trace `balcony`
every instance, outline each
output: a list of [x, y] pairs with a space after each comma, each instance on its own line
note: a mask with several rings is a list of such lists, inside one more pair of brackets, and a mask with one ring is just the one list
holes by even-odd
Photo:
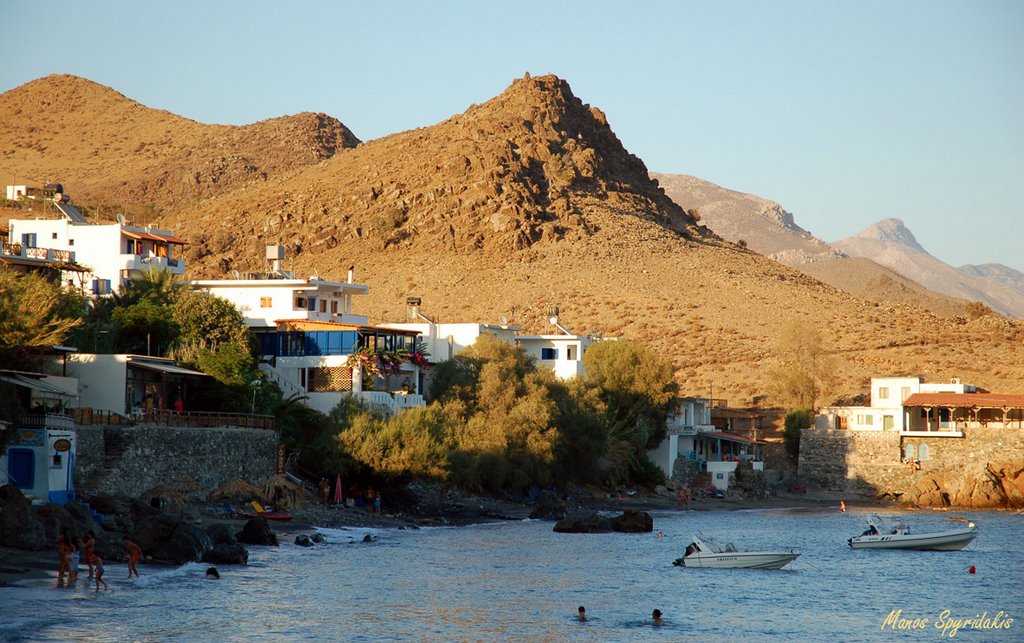
[[168, 270], [175, 274], [184, 274], [184, 260], [152, 255], [147, 256], [132, 254], [122, 254], [121, 258], [125, 269], [130, 270], [145, 270], [151, 268], [155, 268], [163, 270]]
[[0, 249], [0, 254], [11, 257], [20, 257], [58, 263], [72, 263], [74, 260], [74, 253], [68, 250], [64, 250], [29, 246], [27, 247], [20, 244], [4, 243]]
[[32, 413], [25, 415], [21, 423], [22, 428], [31, 429], [56, 429], [73, 430], [75, 427], [74, 418], [70, 415], [59, 413], [48, 412], [46, 413]]

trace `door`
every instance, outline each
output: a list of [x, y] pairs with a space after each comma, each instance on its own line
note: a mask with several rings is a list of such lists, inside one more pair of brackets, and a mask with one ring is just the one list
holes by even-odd
[[35, 455], [32, 449], [16, 448], [8, 448], [8, 476], [11, 484], [22, 489], [31, 489], [34, 485], [34, 473]]
[[883, 430], [886, 431], [892, 430], [894, 425], [894, 416], [890, 415], [883, 415]]

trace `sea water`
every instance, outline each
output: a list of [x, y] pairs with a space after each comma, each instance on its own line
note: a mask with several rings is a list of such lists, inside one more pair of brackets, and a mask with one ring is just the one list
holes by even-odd
[[[76, 588], [56, 589], [55, 580], [0, 590], [0, 640], [10, 641], [389, 640], [547, 640], [840, 641], [945, 640], [941, 627], [956, 619], [976, 619], [978, 627], [959, 629], [953, 641], [1024, 640], [1024, 546], [1020, 537], [1024, 516], [995, 512], [936, 512], [888, 513], [889, 518], [905, 518], [916, 532], [947, 530], [961, 525], [946, 518], [963, 515], [980, 524], [980, 536], [962, 552], [936, 552], [852, 550], [845, 540], [864, 531], [866, 514], [856, 511], [779, 509], [763, 510], [655, 513], [655, 533], [574, 535], [553, 533], [551, 522], [527, 521], [465, 527], [410, 530], [323, 530], [328, 543], [307, 549], [293, 545], [251, 548], [248, 566], [222, 566], [220, 581], [204, 580], [205, 565], [191, 564], [172, 570], [143, 566], [141, 578], [128, 581], [124, 564], [107, 563], [110, 591], [95, 593], [80, 580]], [[750, 550], [796, 550], [802, 556], [782, 570], [715, 570], [674, 567], [694, 532]], [[656, 628], [649, 618], [655, 607], [663, 612], [666, 624]], [[578, 606], [585, 606], [590, 620], [582, 624], [575, 619]], [[363, 543], [366, 533], [377, 539]]]

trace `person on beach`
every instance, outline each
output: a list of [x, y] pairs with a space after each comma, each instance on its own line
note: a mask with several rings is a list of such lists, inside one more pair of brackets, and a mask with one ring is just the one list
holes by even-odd
[[125, 553], [129, 556], [128, 567], [128, 578], [130, 579], [133, 572], [137, 578], [140, 576], [136, 566], [138, 561], [142, 555], [142, 551], [139, 545], [124, 536], [122, 540], [123, 542]]
[[64, 527], [57, 539], [57, 543], [59, 559], [58, 582], [64, 582], [65, 574], [69, 573], [71, 561], [71, 545], [67, 527]]
[[102, 577], [105, 571], [102, 558], [98, 556], [94, 556], [95, 571], [96, 591], [97, 593], [99, 591], [99, 587], [102, 582], [105, 591], [109, 589], [106, 581], [102, 580]]
[[662, 617], [662, 613], [658, 609], [654, 609], [652, 613], [653, 624], [656, 626], [660, 626], [664, 624]]
[[68, 581], [71, 582], [76, 581], [78, 576], [82, 544], [81, 539], [76, 537], [72, 540], [71, 547], [71, 560]]
[[584, 606], [579, 606], [578, 611], [578, 621], [584, 622], [588, 620], [586, 616], [586, 610]]
[[94, 558], [95, 536], [93, 531], [89, 530], [83, 544], [85, 551], [85, 556], [88, 567], [88, 578], [91, 579], [94, 577]]
[[373, 499], [373, 505], [375, 514], [381, 515], [382, 509], [382, 503], [381, 494], [378, 492], [376, 492]]
[[328, 504], [329, 496], [329, 490], [330, 486], [326, 479], [327, 478], [322, 477], [319, 483], [319, 489], [321, 500], [324, 505]]

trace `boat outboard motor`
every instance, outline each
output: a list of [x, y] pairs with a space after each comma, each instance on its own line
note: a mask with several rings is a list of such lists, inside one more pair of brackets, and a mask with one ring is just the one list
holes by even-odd
[[690, 543], [692, 544], [688, 545], [685, 551], [684, 557], [698, 551], [698, 547], [697, 547], [696, 543]]

